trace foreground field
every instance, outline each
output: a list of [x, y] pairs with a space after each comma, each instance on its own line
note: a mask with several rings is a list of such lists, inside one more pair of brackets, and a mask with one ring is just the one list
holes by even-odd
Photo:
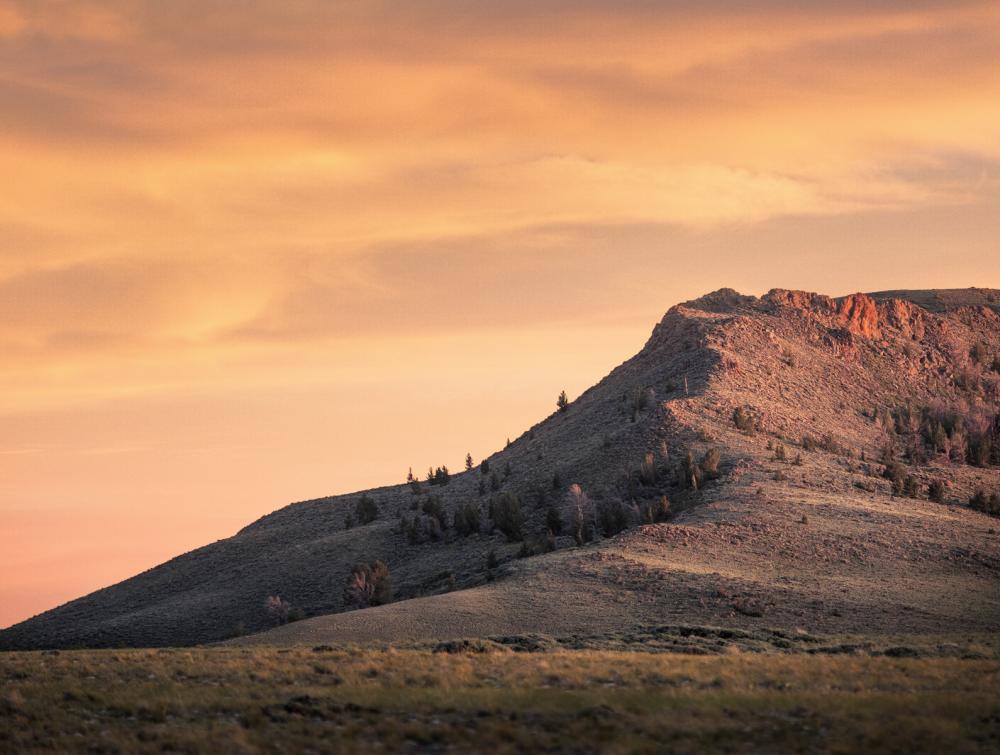
[[515, 652], [503, 645], [475, 640], [469, 647], [456, 642], [433, 649], [227, 648], [9, 653], [0, 656], [0, 752], [136, 752], [439, 751], [707, 752], [711, 751], [910, 752], [996, 752], [1000, 746], [1000, 661], [989, 645], [938, 645], [938, 650], [959, 657], [898, 657], [920, 652], [906, 647], [888, 648], [889, 655], [794, 652], [746, 653], [736, 645], [719, 645], [718, 655], [556, 649], [548, 652]]

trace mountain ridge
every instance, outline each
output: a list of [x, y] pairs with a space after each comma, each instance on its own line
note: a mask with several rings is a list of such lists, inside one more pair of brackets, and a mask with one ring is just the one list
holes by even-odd
[[[0, 632], [2, 648], [193, 644], [268, 627], [262, 601], [277, 593], [316, 617], [260, 636], [283, 636], [323, 623], [332, 637], [359, 623], [375, 636], [370, 617], [404, 615], [429, 602], [471, 617], [481, 615], [461, 602], [483, 594], [517, 620], [494, 616], [483, 624], [507, 631], [538, 622], [514, 606], [519, 598], [542, 610], [563, 590], [586, 590], [607, 600], [626, 599], [630, 619], [656, 620], [659, 616], [733, 622], [792, 621], [775, 609], [738, 611], [732, 605], [759, 604], [772, 588], [761, 577], [745, 597], [717, 599], [720, 590], [671, 553], [679, 537], [717, 549], [718, 510], [738, 511], [737, 528], [774, 527], [769, 551], [800, 538], [797, 529], [770, 522], [773, 509], [813, 511], [818, 500], [844, 515], [829, 526], [848, 528], [846, 552], [874, 534], [861, 525], [879, 512], [888, 483], [864, 453], [876, 454], [887, 430], [867, 413], [911, 403], [951, 402], [975, 413], [997, 408], [999, 383], [988, 367], [970, 363], [970, 350], [980, 344], [993, 355], [1000, 354], [1000, 292], [989, 289], [877, 292], [836, 297], [776, 288], [759, 298], [723, 289], [669, 308], [641, 349], [573, 401], [565, 412], [553, 413], [486, 460], [491, 469], [454, 475], [448, 485], [428, 486], [417, 496], [404, 484], [290, 504], [252, 522], [235, 534]], [[1000, 547], [985, 522], [995, 521], [958, 505], [980, 485], [1000, 491], [995, 467], [980, 469], [934, 459], [910, 475], [926, 488], [935, 476], [948, 476], [948, 506], [929, 502], [911, 504], [928, 527], [953, 508], [933, 543], [931, 595], [966, 584], [966, 618], [946, 617], [967, 627], [997, 627], [1000, 604], [983, 593], [1000, 572]], [[507, 492], [521, 499], [529, 538], [540, 541], [548, 508], [555, 508], [565, 521], [572, 513], [565, 489], [575, 482], [591, 495], [595, 511], [622, 505], [631, 526], [625, 532], [578, 548], [566, 534], [556, 537], [557, 551], [516, 560], [520, 546], [489, 530], [489, 499]], [[376, 558], [390, 564], [398, 597], [417, 599], [343, 614], [343, 582], [351, 566]], [[401, 524], [416, 516], [432, 492], [450, 514], [467, 502], [479, 507], [483, 531], [466, 538], [445, 529], [442, 539], [410, 544]], [[623, 593], [612, 586], [644, 563], [674, 585], [681, 613], [647, 597], [645, 586]], [[720, 455], [718, 476], [693, 489], [678, 471], [714, 448]], [[364, 494], [377, 498], [381, 516], [372, 523], [345, 530], [347, 515]], [[670, 499], [674, 517], [667, 523], [638, 526], [643, 506], [663, 495]], [[566, 626], [606, 624], [576, 603], [565, 611]], [[805, 436], [850, 450], [852, 455], [806, 451]], [[803, 551], [795, 556], [798, 569], [815, 571], [827, 564]], [[777, 444], [807, 459], [801, 466], [775, 460]], [[690, 548], [686, 558], [713, 566], [723, 556]], [[754, 426], [749, 435], [733, 427], [734, 411], [745, 410]], [[928, 630], [945, 620], [928, 607], [929, 618], [913, 625]], [[485, 567], [487, 551], [498, 550], [501, 566], [492, 572]], [[564, 564], [562, 583], [550, 574], [546, 564]], [[837, 630], [838, 622], [825, 615], [811, 620]], [[821, 579], [810, 588], [825, 596], [832, 587]], [[839, 622], [859, 630], [872, 624], [859, 619]], [[893, 526], [905, 533], [911, 524], [894, 518]], [[654, 455], [652, 482], [643, 464]], [[977, 368], [974, 391], [966, 382]], [[624, 553], [625, 565], [609, 556]]]

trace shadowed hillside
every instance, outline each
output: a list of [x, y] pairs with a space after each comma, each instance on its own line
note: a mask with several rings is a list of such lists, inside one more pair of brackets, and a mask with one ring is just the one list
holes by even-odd
[[[0, 648], [193, 644], [265, 630], [272, 624], [263, 604], [277, 594], [309, 618], [245, 640], [262, 642], [428, 638], [530, 632], [610, 631], [641, 623], [687, 623], [782, 627], [836, 632], [987, 630], [1000, 628], [1000, 521], [967, 505], [977, 491], [1000, 494], [1000, 324], [996, 291], [892, 292], [836, 298], [778, 289], [758, 299], [723, 290], [669, 309], [641, 351], [592, 388], [468, 472], [452, 473], [447, 484], [407, 484], [287, 505], [236, 534], [0, 632]], [[396, 603], [344, 613], [343, 587], [352, 565], [377, 559], [389, 565]], [[373, 501], [378, 518], [363, 523]]]

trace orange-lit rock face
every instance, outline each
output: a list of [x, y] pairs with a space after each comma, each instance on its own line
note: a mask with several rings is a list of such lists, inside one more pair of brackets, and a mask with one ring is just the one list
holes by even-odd
[[893, 299], [882, 305], [885, 320], [892, 326], [908, 337], [919, 339], [924, 337], [926, 330], [926, 311], [909, 302], [897, 299]]
[[835, 299], [809, 292], [776, 289], [763, 296], [759, 303], [768, 308], [784, 308], [826, 327], [863, 338], [876, 339], [884, 336], [884, 328], [890, 328], [910, 338], [922, 338], [926, 330], [926, 311], [905, 300], [891, 299], [878, 303], [869, 295], [858, 293]]
[[838, 300], [837, 311], [843, 325], [848, 331], [867, 338], [876, 338], [879, 334], [879, 310], [874, 300], [863, 294], [853, 294]]

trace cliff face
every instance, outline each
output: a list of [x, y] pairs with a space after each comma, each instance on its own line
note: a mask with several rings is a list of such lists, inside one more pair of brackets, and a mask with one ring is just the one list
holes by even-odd
[[[839, 593], [838, 581], [874, 591], [890, 606], [919, 606], [896, 619], [916, 630], [996, 627], [1000, 610], [1000, 545], [988, 527], [996, 521], [966, 508], [976, 488], [1000, 489], [996, 467], [972, 467], [935, 453], [910, 467], [918, 497], [896, 497], [877, 460], [890, 439], [901, 453], [914, 437], [891, 433], [885, 417], [901, 405], [954, 407], [973, 424], [999, 410], [1000, 376], [991, 365], [1000, 351], [1000, 316], [989, 307], [950, 292], [936, 313], [919, 306], [927, 292], [902, 292], [898, 297], [858, 294], [840, 298], [776, 289], [759, 298], [724, 289], [669, 309], [641, 351], [560, 412], [548, 417], [488, 459], [490, 469], [454, 475], [449, 484], [415, 491], [403, 484], [364, 492], [378, 502], [379, 518], [367, 525], [345, 528], [361, 493], [290, 504], [257, 521], [240, 533], [0, 632], [0, 648], [192, 644], [268, 628], [264, 600], [277, 594], [312, 616], [338, 638], [382, 631], [355, 612], [343, 615], [343, 583], [353, 564], [381, 559], [390, 566], [397, 599], [419, 598], [375, 611], [389, 627], [420, 633], [419, 621], [445, 635], [455, 626], [433, 620], [432, 611], [463, 611], [469, 627], [551, 630], [543, 615], [570, 630], [606, 621], [602, 600], [629, 606], [622, 621], [674, 619], [681, 622], [752, 623], [863, 631], [878, 624], [875, 599]], [[510, 542], [491, 526], [490, 501], [504, 493], [519, 496], [528, 543], [544, 543], [553, 509], [567, 528], [552, 535], [558, 551], [519, 561], [520, 542]], [[566, 496], [572, 482], [588, 494], [597, 542], [575, 549], [569, 526], [577, 505]], [[450, 525], [455, 511], [468, 503], [480, 512], [481, 532], [461, 537]], [[720, 466], [692, 487], [688, 455], [695, 461], [718, 451]], [[651, 501], [670, 500], [671, 521], [643, 527]], [[446, 514], [437, 536], [424, 510], [432, 494]], [[737, 598], [770, 606], [759, 616], [732, 609]], [[926, 500], [934, 480], [945, 484], [944, 504]], [[486, 556], [493, 549], [504, 565], [487, 574]], [[734, 426], [737, 409], [751, 418], [749, 431]], [[873, 588], [885, 579], [899, 579], [896, 587]], [[621, 522], [629, 533], [609, 537]], [[580, 593], [594, 597], [585, 607]]]

